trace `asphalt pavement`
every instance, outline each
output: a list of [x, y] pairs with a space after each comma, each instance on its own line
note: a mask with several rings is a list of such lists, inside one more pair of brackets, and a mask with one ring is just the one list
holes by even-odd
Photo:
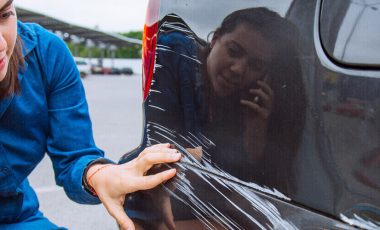
[[[130, 76], [91, 75], [81, 80], [85, 88], [91, 117], [93, 126], [94, 136], [97, 146], [105, 151], [107, 157], [117, 162], [120, 156], [138, 146], [142, 136], [142, 106], [141, 75], [137, 74]], [[98, 230], [118, 229], [116, 223], [102, 205], [80, 205], [70, 200], [65, 194], [62, 188], [58, 187], [55, 183], [53, 170], [50, 159], [46, 156], [43, 160], [33, 172], [29, 178], [32, 185], [36, 190], [40, 203], [40, 209], [51, 221], [60, 226], [75, 230]]]

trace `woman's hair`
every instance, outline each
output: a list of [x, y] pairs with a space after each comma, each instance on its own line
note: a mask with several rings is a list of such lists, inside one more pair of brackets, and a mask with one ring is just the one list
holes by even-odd
[[22, 42], [20, 37], [18, 36], [16, 40], [16, 43], [12, 54], [8, 65], [8, 69], [5, 78], [0, 83], [0, 99], [2, 99], [8, 96], [19, 92], [20, 88], [18, 80], [18, 70], [24, 66], [24, 60], [22, 52]]
[[294, 186], [293, 181], [286, 180], [293, 177], [290, 168], [299, 147], [304, 127], [307, 101], [302, 76], [302, 71], [299, 58], [299, 37], [297, 29], [293, 24], [276, 13], [260, 6], [259, 8], [249, 8], [235, 11], [227, 16], [216, 30], [214, 35], [220, 37], [227, 33], [231, 32], [239, 25], [243, 25], [250, 29], [260, 32], [264, 38], [272, 44], [274, 52], [273, 57], [268, 69], [268, 73], [270, 81], [269, 85], [272, 89], [274, 93], [273, 109], [270, 118], [268, 126], [268, 135], [266, 147], [263, 154], [262, 170], [265, 171], [265, 177], [263, 183], [269, 186], [275, 187], [287, 193], [294, 190]]

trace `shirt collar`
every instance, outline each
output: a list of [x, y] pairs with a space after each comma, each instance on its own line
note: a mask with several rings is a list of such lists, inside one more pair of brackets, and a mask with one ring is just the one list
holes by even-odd
[[23, 56], [25, 57], [36, 47], [37, 43], [37, 37], [36, 33], [25, 24], [19, 21], [18, 22], [17, 24], [18, 34], [21, 38], [23, 46], [22, 51], [23, 49]]

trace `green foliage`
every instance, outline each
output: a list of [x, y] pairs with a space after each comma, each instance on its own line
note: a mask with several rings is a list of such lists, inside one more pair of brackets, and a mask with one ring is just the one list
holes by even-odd
[[122, 35], [127, 37], [134, 38], [142, 40], [142, 31], [132, 31], [124, 33], [119, 33]]
[[[130, 45], [132, 46], [124, 47], [120, 48], [116, 53], [117, 58], [118, 57], [133, 58], [141, 58], [141, 45]], [[129, 31], [131, 32], [123, 33], [119, 33], [122, 35], [127, 37], [134, 38], [141, 40], [142, 40], [142, 31]]]
[[[141, 45], [130, 45], [132, 46], [124, 47], [118, 47], [118, 48], [115, 52], [115, 58], [141, 58]], [[75, 48], [74, 44], [70, 42], [66, 42], [71, 52], [74, 56], [84, 57], [88, 57], [89, 55], [89, 48], [85, 47], [85, 45], [83, 44], [78, 44]], [[142, 31], [130, 31], [132, 32], [123, 33], [119, 33], [122, 35], [127, 37], [134, 38], [142, 40]], [[110, 55], [105, 54], [103, 50], [103, 52], [98, 48], [97, 47], [93, 47], [91, 56], [95, 58], [104, 57], [110, 57]]]

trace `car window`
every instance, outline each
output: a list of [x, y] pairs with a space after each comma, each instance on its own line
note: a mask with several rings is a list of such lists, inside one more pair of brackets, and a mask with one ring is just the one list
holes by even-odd
[[84, 61], [76, 61], [76, 64], [79, 65], [86, 65], [88, 64]]
[[347, 1], [324, 0], [322, 4], [320, 20], [320, 30], [322, 43], [328, 55], [333, 59], [343, 64], [347, 64], [355, 66], [373, 66], [380, 67], [380, 26], [379, 22], [380, 18], [380, 0], [364, 1]]

